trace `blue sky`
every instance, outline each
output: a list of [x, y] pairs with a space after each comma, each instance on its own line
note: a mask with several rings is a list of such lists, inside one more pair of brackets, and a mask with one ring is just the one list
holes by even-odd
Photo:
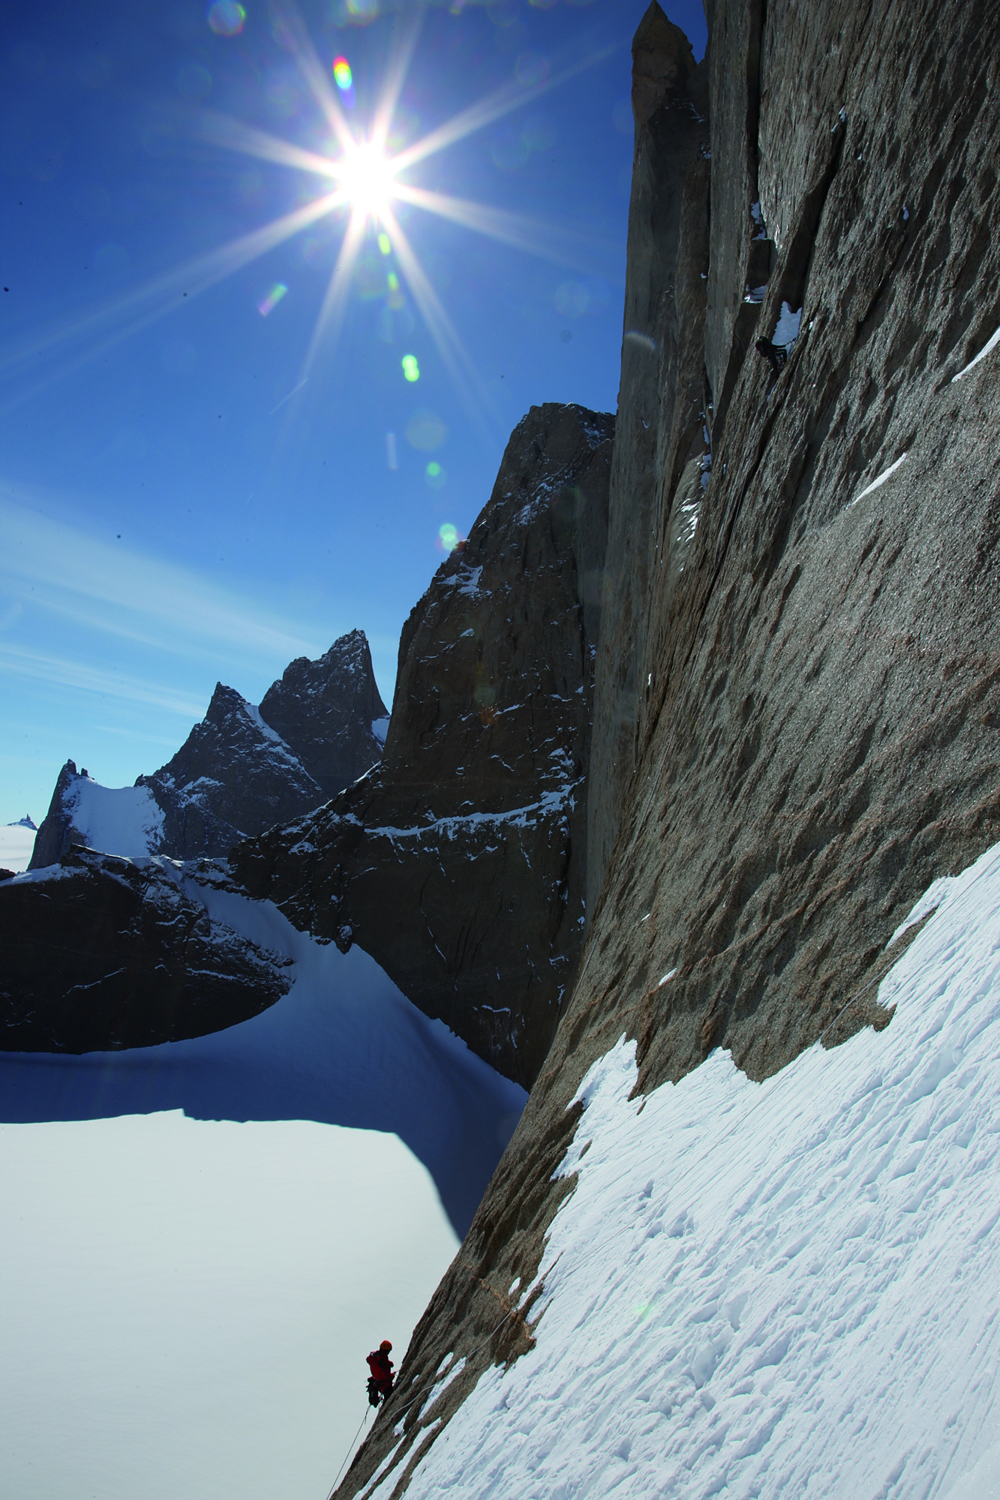
[[[0, 356], [0, 822], [44, 813], [58, 767], [68, 755], [107, 785], [126, 784], [165, 761], [203, 713], [218, 678], [256, 702], [293, 655], [317, 655], [354, 626], [367, 631], [383, 696], [390, 702], [400, 627], [442, 559], [441, 526], [465, 533], [488, 497], [508, 433], [532, 403], [569, 400], [613, 411], [617, 394], [632, 127], [628, 106], [631, 36], [646, 6], [639, 0], [513, 0], [417, 7], [380, 0], [306, 0], [296, 12], [246, 0], [244, 18], [230, 0], [210, 10], [195, 0], [89, 0], [81, 5], [4, 6], [0, 140], [3, 347]], [[400, 85], [385, 154], [398, 155], [459, 115], [470, 128], [399, 172], [402, 185], [487, 208], [450, 210], [501, 232], [505, 241], [397, 198], [384, 218], [315, 206], [351, 186], [308, 164], [345, 160], [336, 122], [360, 140], [372, 130], [394, 66]], [[700, 2], [666, 6], [702, 54], [706, 35]], [[354, 255], [324, 320], [323, 304], [352, 222]], [[348, 59], [353, 97], [336, 89], [334, 58]]]

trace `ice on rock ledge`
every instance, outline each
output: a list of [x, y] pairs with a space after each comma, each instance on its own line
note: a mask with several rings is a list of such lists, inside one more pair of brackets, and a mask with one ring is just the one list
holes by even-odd
[[774, 331], [772, 342], [775, 346], [784, 347], [789, 355], [799, 333], [802, 316], [802, 309], [792, 310], [788, 302], [782, 302], [780, 315]]

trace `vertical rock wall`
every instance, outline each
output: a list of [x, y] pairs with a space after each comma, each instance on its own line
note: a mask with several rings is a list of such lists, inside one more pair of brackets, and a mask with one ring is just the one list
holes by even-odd
[[[704, 285], [689, 283], [707, 261], [705, 244], [708, 138], [706, 68], [696, 67], [688, 38], [653, 4], [646, 13], [633, 42], [633, 108], [636, 134], [629, 218], [629, 263], [625, 302], [619, 410], [611, 478], [611, 506], [605, 583], [606, 625], [599, 643], [598, 676], [603, 685], [593, 759], [594, 780], [606, 791], [590, 801], [588, 906], [595, 898], [617, 824], [623, 769], [633, 766], [635, 709], [642, 692], [641, 665], [645, 647], [649, 552], [678, 393], [678, 361], [690, 365], [686, 325], [691, 309], [704, 305]], [[705, 406], [700, 353], [692, 377], [682, 382], [681, 405], [700, 414]]]
[[[640, 330], [660, 345], [657, 400], [625, 359], [610, 502], [607, 600], [595, 691], [589, 889], [596, 894], [578, 980], [522, 1119], [460, 1252], [412, 1338], [396, 1394], [336, 1494], [357, 1496], [383, 1461], [383, 1491], [397, 1499], [483, 1370], [529, 1351], [545, 1294], [539, 1273], [547, 1228], [571, 1182], [552, 1179], [580, 1112], [570, 1106], [583, 1075], [624, 1033], [637, 1041], [644, 1090], [695, 1067], [719, 1044], [754, 1078], [773, 1072], [818, 1039], [831, 1046], [861, 1027], [893, 1024], [872, 999], [893, 930], [934, 878], [958, 871], [1000, 838], [1000, 514], [995, 435], [1000, 417], [1000, 324], [1000, 12], [986, 0], [876, 0], [870, 5], [715, 0], [710, 9], [710, 162], [690, 147], [686, 122], [668, 138], [686, 168], [680, 193], [670, 183], [642, 214], [648, 78], [669, 76], [680, 44], [651, 7], [636, 43], [637, 180], [630, 230], [626, 331], [651, 279], [675, 291], [669, 320]], [[447, 1352], [467, 1362], [430, 1417], [419, 1399]], [[515, 1313], [508, 1298], [514, 1284], [535, 1286]], [[660, 65], [638, 42], [662, 37]], [[671, 229], [653, 212], [670, 202]]]

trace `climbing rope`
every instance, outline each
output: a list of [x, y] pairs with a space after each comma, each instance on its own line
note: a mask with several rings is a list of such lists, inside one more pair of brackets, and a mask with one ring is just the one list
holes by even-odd
[[[356, 1432], [343, 1462], [332, 1486], [327, 1495], [327, 1500], [331, 1500], [337, 1488], [368, 1415], [368, 1410], [366, 1409], [362, 1422]], [[483, 1342], [464, 1358], [471, 1360], [488, 1345], [506, 1321], [517, 1309], [512, 1306]], [[398, 1418], [420, 1399], [422, 1395], [436, 1383], [436, 1377], [419, 1388], [417, 1395], [404, 1405], [396, 1414]]]
[[368, 1408], [366, 1408], [362, 1421], [352, 1439], [336, 1477], [328, 1493], [327, 1500], [332, 1500], [333, 1495], [336, 1490], [353, 1451], [359, 1435], [367, 1420]]

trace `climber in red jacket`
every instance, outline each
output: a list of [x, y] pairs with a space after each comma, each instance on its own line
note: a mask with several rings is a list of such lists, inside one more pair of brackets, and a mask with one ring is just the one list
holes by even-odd
[[393, 1387], [393, 1363], [388, 1356], [392, 1348], [391, 1341], [383, 1340], [378, 1349], [367, 1355], [367, 1362], [371, 1373], [367, 1384], [369, 1404], [377, 1406], [388, 1397]]

